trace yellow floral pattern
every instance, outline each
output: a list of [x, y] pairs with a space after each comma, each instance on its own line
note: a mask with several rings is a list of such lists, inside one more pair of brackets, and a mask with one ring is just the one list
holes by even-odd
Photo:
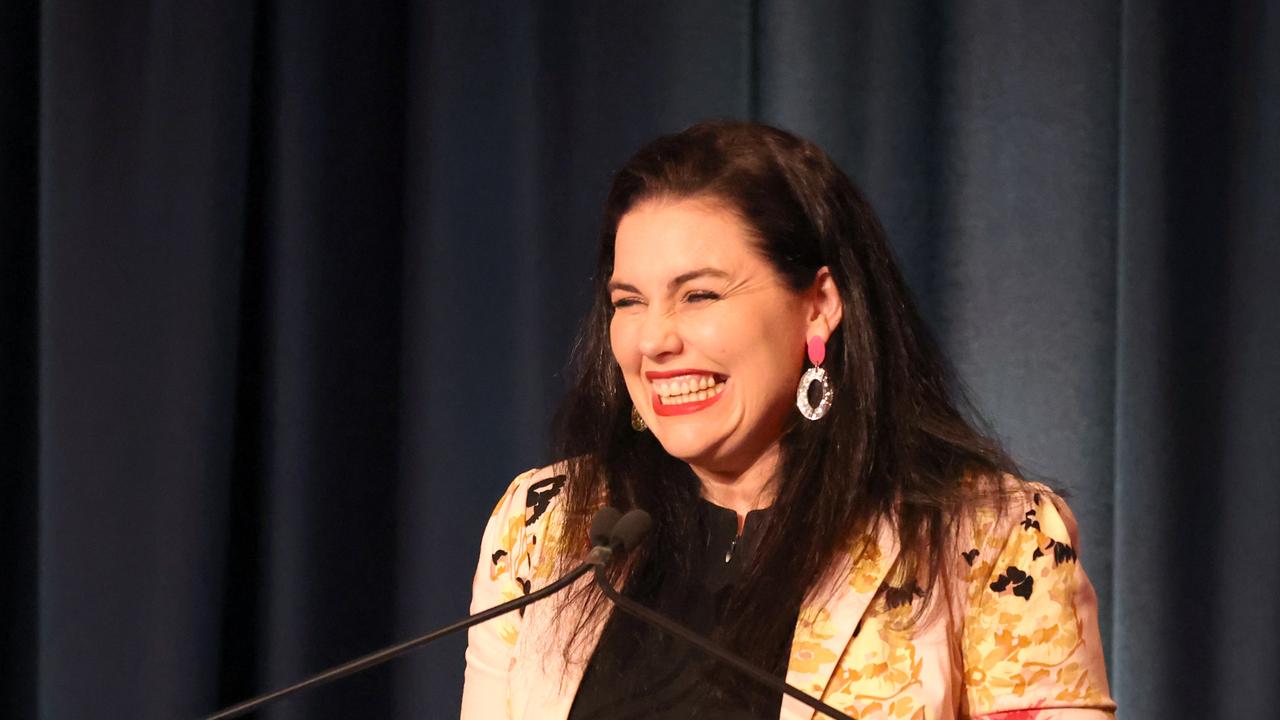
[[[859, 559], [845, 568], [799, 612], [786, 681], [860, 720], [879, 718], [913, 720], [953, 718], [1028, 719], [1101, 719], [1114, 717], [1097, 628], [1096, 599], [1075, 553], [1075, 523], [1064, 503], [1043, 486], [1017, 482], [1005, 512], [979, 511], [961, 529], [954, 574], [960, 582], [948, 603], [939, 592], [932, 596], [941, 606], [910, 625], [918, 593], [892, 576], [898, 550], [893, 532], [886, 530], [859, 555], [851, 547], [850, 556]], [[537, 476], [530, 472], [518, 478], [494, 512], [477, 576], [477, 593], [496, 598], [514, 597], [550, 581], [551, 563], [540, 560], [557, 543], [554, 498], [565, 478]], [[521, 619], [511, 614], [496, 633], [471, 636], [515, 648]], [[782, 718], [822, 718], [792, 698], [783, 698]], [[537, 659], [523, 659], [513, 654], [510, 673], [533, 672]], [[546, 707], [525, 707], [522, 717], [564, 717]], [[577, 680], [563, 684], [572, 694]], [[556, 708], [571, 704], [561, 697]]]

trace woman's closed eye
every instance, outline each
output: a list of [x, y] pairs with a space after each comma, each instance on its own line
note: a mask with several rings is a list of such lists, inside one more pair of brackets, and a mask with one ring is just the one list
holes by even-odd
[[636, 297], [628, 296], [614, 299], [611, 304], [614, 309], [622, 309], [637, 306], [643, 303], [641, 299]]
[[718, 300], [722, 297], [718, 292], [703, 290], [695, 290], [687, 293], [684, 297], [685, 302], [692, 303], [708, 302]]

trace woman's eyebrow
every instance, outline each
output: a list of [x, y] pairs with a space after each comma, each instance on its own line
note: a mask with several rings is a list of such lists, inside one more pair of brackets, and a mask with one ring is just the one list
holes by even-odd
[[[699, 268], [685, 273], [678, 274], [667, 283], [668, 290], [674, 290], [687, 282], [694, 281], [699, 278], [728, 278], [728, 273], [715, 268]], [[644, 295], [634, 284], [615, 282], [610, 281], [608, 288], [609, 292], [620, 290], [624, 292], [633, 292], [637, 295]]]
[[611, 293], [615, 291], [623, 291], [637, 294], [641, 294], [638, 288], [629, 284], [611, 281], [607, 287], [608, 291]]
[[[712, 267], [704, 267], [680, 274], [668, 283], [668, 288], [672, 290], [690, 281], [704, 277], [713, 277], [725, 279], [729, 278], [729, 273]], [[634, 285], [612, 281], [607, 286], [608, 292], [621, 291], [642, 294]]]
[[728, 278], [729, 274], [725, 271], [710, 267], [704, 267], [684, 273], [671, 280], [669, 284], [669, 289], [674, 289], [690, 281], [704, 277], [714, 277], [724, 279]]

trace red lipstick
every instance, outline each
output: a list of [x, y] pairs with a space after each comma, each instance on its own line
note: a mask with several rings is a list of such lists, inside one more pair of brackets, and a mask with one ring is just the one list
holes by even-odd
[[710, 375], [720, 380], [725, 376], [703, 370], [695, 369], [682, 368], [673, 370], [661, 371], [648, 371], [644, 373], [645, 377], [650, 380], [663, 379], [685, 375]]
[[663, 404], [659, 395], [655, 392], [651, 392], [651, 401], [655, 414], [661, 416], [673, 416], [684, 415], [696, 412], [711, 406], [729, 391], [729, 387], [726, 383], [725, 389], [718, 394], [702, 400], [679, 404], [667, 405]]

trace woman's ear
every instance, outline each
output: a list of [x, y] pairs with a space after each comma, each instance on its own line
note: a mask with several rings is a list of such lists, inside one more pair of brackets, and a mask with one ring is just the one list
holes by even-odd
[[839, 325], [843, 316], [843, 303], [828, 266], [822, 266], [816, 273], [814, 282], [808, 294], [810, 299], [809, 328], [806, 337], [820, 336], [825, 342]]

